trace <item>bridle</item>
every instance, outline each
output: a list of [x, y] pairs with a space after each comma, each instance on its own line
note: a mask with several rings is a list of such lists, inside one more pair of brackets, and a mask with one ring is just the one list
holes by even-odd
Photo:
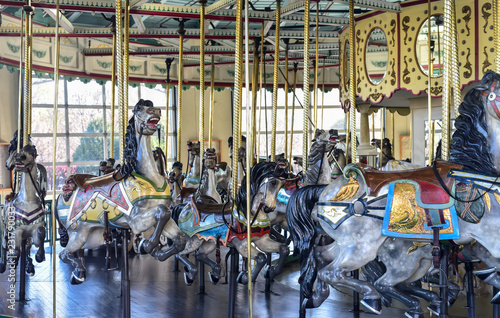
[[498, 96], [494, 91], [494, 87], [495, 89], [496, 82], [493, 82], [489, 91], [484, 91], [481, 93], [485, 96], [487, 96], [487, 100], [490, 101], [492, 107], [495, 112], [495, 113], [500, 120], [500, 112], [498, 108], [497, 107], [497, 102], [500, 102], [500, 96]]

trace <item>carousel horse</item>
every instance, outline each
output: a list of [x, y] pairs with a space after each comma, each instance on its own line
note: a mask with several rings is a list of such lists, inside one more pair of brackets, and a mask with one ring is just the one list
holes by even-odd
[[[348, 165], [344, 170], [344, 176], [325, 187], [307, 187], [295, 192], [290, 199], [287, 210], [287, 217], [294, 244], [301, 253], [301, 292], [305, 299], [301, 305], [309, 308], [319, 306], [328, 296], [328, 285], [348, 287], [364, 295], [363, 304], [374, 313], [381, 313], [381, 291], [397, 299], [402, 295], [394, 286], [418, 279], [422, 268], [420, 264], [425, 258], [411, 260], [402, 252], [409, 241], [440, 242], [438, 240], [452, 240], [457, 244], [467, 244], [476, 239], [494, 258], [500, 258], [500, 247], [497, 243], [500, 238], [500, 233], [494, 225], [500, 222], [500, 203], [497, 198], [500, 190], [498, 186], [500, 161], [497, 142], [500, 126], [497, 104], [500, 100], [500, 75], [489, 71], [482, 79], [481, 84], [468, 92], [459, 108], [460, 114], [456, 119], [449, 163], [438, 160], [430, 167], [407, 171], [381, 172], [358, 165]], [[381, 255], [384, 248], [394, 263], [381, 278], [372, 283], [348, 277], [347, 273], [362, 267]], [[316, 224], [335, 241], [331, 244], [320, 248], [315, 245], [318, 234]], [[407, 303], [411, 309], [409, 314], [413, 317], [422, 317], [422, 312], [415, 306], [413, 295]], [[434, 244], [429, 249], [435, 267], [439, 261], [439, 245]], [[471, 198], [469, 186], [480, 190], [475, 198]], [[391, 252], [397, 241], [403, 247]], [[471, 210], [470, 204], [477, 206]]]
[[378, 139], [372, 139], [371, 142], [372, 146], [376, 148], [380, 149], [381, 155], [381, 164], [379, 165], [379, 169], [381, 169], [386, 166], [387, 162], [391, 160], [395, 160], [392, 153], [392, 145], [389, 139], [390, 138], [383, 138], [382, 140]]
[[200, 186], [198, 187], [196, 195], [199, 196], [206, 196], [211, 198], [215, 200], [218, 204], [222, 203], [221, 197], [217, 191], [217, 182], [215, 174], [215, 168], [217, 160], [215, 148], [208, 148], [205, 152], [203, 160], [202, 175], [202, 180], [207, 180], [204, 182], [200, 182]]
[[45, 260], [44, 242], [45, 238], [45, 216], [44, 203], [42, 199], [43, 194], [40, 189], [36, 177], [38, 169], [36, 162], [37, 152], [35, 146], [31, 145], [25, 145], [14, 157], [14, 161], [15, 171], [21, 174], [18, 192], [14, 195], [10, 201], [6, 202], [4, 219], [2, 221], [4, 230], [1, 248], [2, 250], [0, 262], [0, 273], [4, 273], [8, 264], [11, 269], [16, 267], [21, 253], [21, 246], [24, 240], [26, 240], [27, 274], [31, 276], [35, 273], [33, 262], [29, 256], [30, 254], [31, 245], [34, 244], [38, 249], [35, 256], [36, 261], [39, 263]]
[[[41, 164], [36, 164], [37, 169], [36, 172], [36, 176], [35, 181], [36, 179], [38, 189], [40, 190], [42, 202], [44, 202], [47, 190], [47, 172], [45, 167]], [[18, 131], [16, 130], [10, 143], [8, 150], [9, 155], [5, 163], [6, 167], [9, 171], [13, 170], [15, 166], [15, 158], [18, 140]], [[29, 139], [28, 144], [33, 145], [30, 135]], [[22, 140], [22, 134], [21, 137]]]
[[171, 218], [170, 206], [171, 202], [170, 192], [167, 181], [157, 170], [151, 149], [151, 137], [157, 130], [157, 125], [160, 119], [160, 109], [153, 107], [153, 102], [140, 99], [134, 108], [132, 117], [127, 128], [124, 162], [120, 170], [114, 173], [99, 177], [75, 174], [73, 178], [76, 188], [68, 200], [63, 196], [59, 196], [56, 204], [58, 220], [63, 224], [68, 233], [69, 238], [66, 246], [59, 256], [63, 262], [71, 264], [74, 268], [72, 275], [71, 284], [81, 284], [86, 278], [86, 270], [83, 256], [75, 257], [73, 254], [81, 249], [92, 249], [104, 244], [103, 232], [108, 222], [112, 226], [131, 229], [133, 233], [139, 234], [154, 226], [154, 231], [150, 239], [144, 239], [140, 245], [140, 252], [152, 253], [159, 242], [161, 234], [173, 241], [173, 245], [159, 253], [165, 259], [184, 249], [185, 237]]
[[108, 159], [100, 162], [99, 167], [99, 176], [114, 172], [115, 170], [115, 160], [114, 158], [110, 158]]
[[[238, 180], [239, 180], [238, 184], [240, 184], [242, 179], [245, 177], [246, 169], [246, 138], [243, 134], [241, 137], [241, 142], [240, 147], [238, 150]], [[233, 138], [232, 136], [228, 138], [228, 142], [229, 154], [231, 160], [232, 160], [233, 146]], [[231, 181], [230, 184], [231, 186]]]
[[342, 176], [343, 174], [343, 170], [346, 165], [347, 161], [347, 159], [345, 156], [344, 150], [340, 147], [337, 146], [340, 144], [336, 144], [334, 148], [329, 157], [329, 161], [331, 169], [331, 178], [333, 179], [337, 179], [337, 178]]
[[[246, 219], [246, 178], [244, 178], [238, 192], [234, 210], [231, 201], [225, 204], [218, 204], [213, 200], [208, 200], [202, 196], [193, 198], [191, 203], [183, 207], [178, 221], [179, 227], [188, 237], [185, 250], [179, 253], [177, 257], [186, 267], [185, 279], [188, 284], [192, 283], [197, 272], [196, 266], [188, 260], [187, 255], [196, 251], [196, 259], [211, 267], [210, 279], [214, 282], [218, 280], [223, 273], [221, 265], [209, 259], [207, 255], [221, 245], [235, 247], [243, 257], [247, 257], [247, 229], [248, 223]], [[270, 267], [267, 273], [272, 279], [281, 272], [285, 260], [289, 253], [288, 247], [270, 239], [270, 223], [267, 213], [272, 212], [276, 206], [276, 197], [279, 190], [284, 183], [285, 171], [275, 163], [262, 162], [251, 168], [251, 213], [252, 217], [251, 226], [251, 241], [256, 245], [251, 247], [251, 258], [257, 262], [252, 272], [252, 281], [255, 281], [258, 275], [266, 263], [266, 255], [260, 251], [268, 253], [279, 253], [280, 257], [277, 264]], [[239, 283], [248, 283], [248, 277], [244, 271], [238, 278]]]
[[153, 156], [159, 173], [165, 177], [167, 177], [168, 174], [166, 169], [167, 161], [166, 157], [163, 151], [160, 147], [156, 147], [153, 151]]
[[200, 142], [193, 142], [189, 141], [187, 142], [189, 157], [189, 162], [188, 164], [190, 168], [189, 172], [186, 177], [184, 181], [184, 188], [193, 188], [195, 189], [199, 187], [200, 181]]
[[175, 206], [182, 203], [181, 197], [182, 183], [183, 185], [184, 176], [182, 172], [182, 163], [178, 161], [177, 161], [172, 164], [172, 169], [168, 176], [168, 182], [172, 185], [171, 189], [172, 197], [172, 206]]

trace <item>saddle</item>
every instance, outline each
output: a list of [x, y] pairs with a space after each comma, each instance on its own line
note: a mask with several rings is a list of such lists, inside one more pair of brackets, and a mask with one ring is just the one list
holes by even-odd
[[[377, 196], [381, 188], [397, 180], [404, 180], [423, 181], [437, 187], [422, 188], [422, 191], [432, 196], [433, 192], [437, 189], [442, 191], [441, 186], [433, 170], [433, 167], [426, 167], [414, 170], [394, 171], [388, 172], [376, 170], [368, 166], [359, 165], [366, 183], [370, 196]], [[461, 169], [462, 165], [455, 164], [440, 160], [435, 161], [435, 167], [441, 179], [448, 189], [451, 189], [455, 178], [448, 177], [449, 170], [453, 169]], [[429, 198], [431, 201], [438, 200]]]
[[219, 169], [224, 171], [226, 170], [228, 165], [227, 162], [221, 162], [217, 164], [216, 165], [216, 169]]
[[[212, 197], [205, 195], [200, 195], [195, 198], [193, 197], [191, 201], [199, 215], [201, 221], [205, 221], [208, 216], [213, 215], [215, 222], [220, 223], [224, 223], [224, 218], [227, 223], [231, 223], [231, 214], [233, 206], [233, 201], [231, 200], [225, 204], [220, 204], [215, 201]], [[224, 213], [221, 212], [224, 208]]]
[[193, 196], [197, 189], [195, 188], [182, 188], [179, 195], [180, 195], [181, 200], [182, 204], [188, 204], [189, 202], [189, 198]]
[[111, 197], [111, 190], [115, 184], [119, 183], [121, 181], [116, 181], [113, 177], [112, 173], [103, 176], [97, 177], [93, 175], [87, 174], [78, 174], [74, 175], [74, 180], [75, 184], [85, 192], [92, 188], [94, 192], [97, 191], [105, 194]]

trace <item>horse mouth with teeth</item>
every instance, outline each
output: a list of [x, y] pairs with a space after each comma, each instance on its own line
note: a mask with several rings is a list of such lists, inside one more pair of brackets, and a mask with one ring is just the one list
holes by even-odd
[[148, 128], [152, 130], [156, 130], [157, 129], [158, 121], [159, 123], [159, 118], [157, 117], [153, 117], [148, 120], [146, 124]]

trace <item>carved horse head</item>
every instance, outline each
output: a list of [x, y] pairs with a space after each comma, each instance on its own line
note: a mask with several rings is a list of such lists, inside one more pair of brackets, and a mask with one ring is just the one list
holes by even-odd
[[32, 145], [26, 145], [21, 149], [19, 153], [16, 153], [14, 157], [15, 167], [15, 171], [20, 172], [27, 172], [31, 171], [31, 170], [36, 163], [35, 160], [37, 156], [37, 154], [36, 147]]

